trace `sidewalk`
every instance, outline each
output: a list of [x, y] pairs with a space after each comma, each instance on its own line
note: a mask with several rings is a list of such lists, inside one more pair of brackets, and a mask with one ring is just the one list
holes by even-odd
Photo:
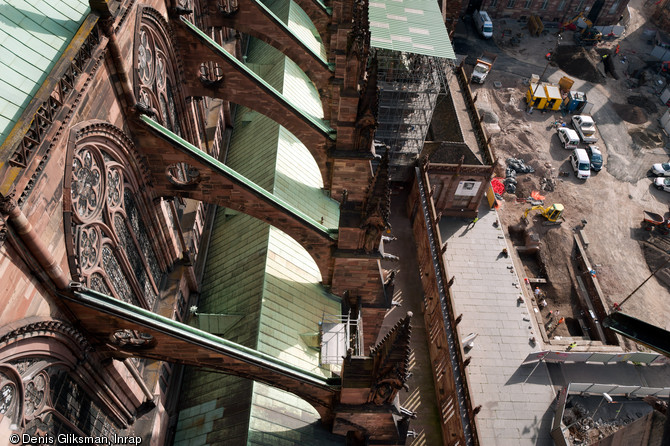
[[[443, 218], [439, 224], [442, 240], [448, 242], [445, 258], [448, 274], [456, 278], [452, 287], [456, 314], [463, 314], [462, 322], [458, 326], [461, 339], [471, 333], [477, 333], [474, 347], [466, 354], [472, 358], [467, 370], [474, 404], [483, 406], [476, 419], [481, 445], [553, 445], [550, 435], [551, 422], [554, 414], [553, 402], [555, 395], [545, 362], [532, 371], [535, 364], [520, 366], [523, 360], [530, 352], [541, 350], [540, 337], [526, 304], [517, 302], [522, 287], [511, 259], [501, 255], [501, 249], [506, 248], [511, 252], [501, 228], [495, 228], [494, 223], [498, 218], [496, 212], [490, 211], [484, 199], [477, 223], [468, 230], [468, 220], [456, 218]], [[533, 348], [528, 340], [533, 335], [539, 343]]]

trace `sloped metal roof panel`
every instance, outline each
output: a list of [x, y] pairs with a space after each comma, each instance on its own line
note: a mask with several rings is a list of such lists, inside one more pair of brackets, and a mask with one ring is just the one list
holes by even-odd
[[0, 88], [0, 143], [4, 141], [37, 91], [43, 83], [90, 11], [90, 7], [87, 0], [3, 0], [0, 4], [0, 77], [2, 81]]
[[440, 10], [436, 1], [432, 0], [372, 0], [369, 4], [369, 16], [372, 47], [450, 59], [456, 59]]

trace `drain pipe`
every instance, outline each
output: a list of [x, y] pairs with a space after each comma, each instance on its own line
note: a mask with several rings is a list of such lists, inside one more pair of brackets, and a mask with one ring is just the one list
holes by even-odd
[[69, 289], [69, 281], [68, 279], [56, 260], [37, 234], [34, 228], [28, 220], [13, 197], [13, 192], [8, 195], [4, 196], [0, 194], [0, 211], [12, 225], [32, 256], [46, 272], [58, 290], [65, 290]]
[[145, 401], [148, 402], [153, 401], [154, 396], [140, 375], [135, 367], [128, 358], [127, 358], [122, 361], [129, 372], [140, 387], [146, 399]]
[[107, 1], [91, 1], [90, 4], [92, 10], [100, 15], [99, 25], [103, 33], [108, 39], [107, 47], [109, 51], [114, 69], [115, 69], [122, 92], [122, 99], [127, 110], [131, 110], [136, 105], [136, 100], [128, 74], [124, 67], [123, 63], [124, 59], [116, 36], [114, 24], [115, 20], [110, 10]]

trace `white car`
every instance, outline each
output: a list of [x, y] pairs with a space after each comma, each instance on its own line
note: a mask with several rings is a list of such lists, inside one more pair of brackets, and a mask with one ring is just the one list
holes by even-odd
[[670, 192], [670, 178], [655, 178], [654, 180], [654, 184], [657, 189], [662, 190], [668, 192]]
[[653, 164], [651, 171], [654, 175], [659, 176], [670, 176], [670, 163], [656, 163], [658, 164]]
[[580, 140], [578, 134], [574, 130], [564, 127], [560, 127], [557, 129], [557, 133], [559, 140], [565, 149], [574, 149], [579, 146]]
[[589, 158], [585, 149], [578, 148], [574, 149], [569, 159], [575, 174], [578, 179], [585, 180], [590, 177], [590, 162]]

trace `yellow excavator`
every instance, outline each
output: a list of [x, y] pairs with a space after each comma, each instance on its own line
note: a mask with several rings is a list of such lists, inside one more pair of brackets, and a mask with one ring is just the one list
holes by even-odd
[[560, 29], [561, 31], [566, 29], [575, 30], [574, 39], [580, 45], [585, 46], [594, 45], [601, 41], [602, 37], [602, 33], [595, 28], [594, 29], [593, 22], [586, 17], [581, 11], [580, 13], [568, 21], [561, 24]]
[[552, 205], [547, 207], [540, 205], [533, 206], [525, 210], [523, 215], [523, 219], [527, 224], [528, 220], [527, 217], [530, 212], [535, 210], [539, 210], [541, 215], [548, 220], [542, 224], [546, 226], [554, 225], [558, 225], [562, 224], [562, 215], [564, 208], [563, 204], [556, 203]]

